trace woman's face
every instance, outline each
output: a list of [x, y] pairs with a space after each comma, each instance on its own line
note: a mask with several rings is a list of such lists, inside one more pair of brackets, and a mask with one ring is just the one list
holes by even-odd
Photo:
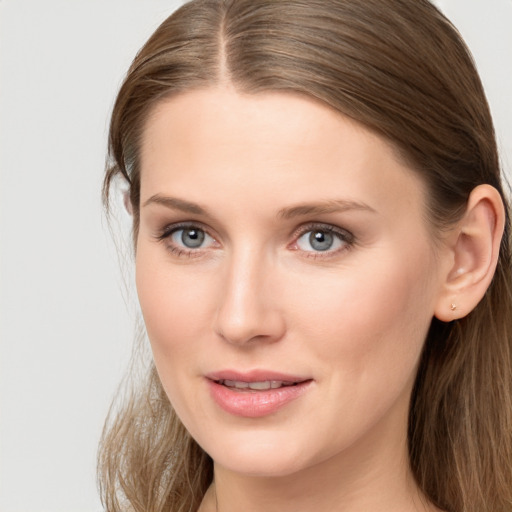
[[408, 405], [419, 357], [441, 288], [442, 276], [425, 216], [425, 191], [419, 178], [398, 159], [390, 145], [376, 135], [318, 102], [290, 93], [239, 94], [225, 87], [186, 92], [161, 103], [145, 125], [141, 158], [141, 204], [136, 263], [138, 293], [158, 372], [171, 403], [189, 432], [222, 468], [251, 475], [286, 475], [328, 460], [371, 459], [405, 446]]

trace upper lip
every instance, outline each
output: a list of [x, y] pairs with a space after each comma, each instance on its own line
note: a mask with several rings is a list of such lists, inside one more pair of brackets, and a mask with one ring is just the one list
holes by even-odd
[[268, 370], [258, 369], [245, 372], [227, 369], [213, 372], [206, 374], [206, 378], [207, 378], [213, 381], [223, 381], [225, 380], [243, 382], [253, 382], [276, 381], [294, 383], [298, 383], [310, 380], [312, 378], [290, 374]]

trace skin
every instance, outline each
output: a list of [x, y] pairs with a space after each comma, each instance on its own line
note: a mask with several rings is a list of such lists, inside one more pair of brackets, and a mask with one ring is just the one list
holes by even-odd
[[[408, 467], [406, 439], [408, 404], [422, 346], [442, 293], [448, 267], [454, 259], [434, 241], [425, 213], [426, 194], [421, 180], [399, 158], [384, 139], [312, 99], [288, 93], [241, 94], [226, 86], [183, 93], [157, 105], [147, 123], [142, 143], [140, 228], [137, 241], [136, 276], [138, 293], [156, 365], [165, 390], [183, 424], [214, 461], [215, 483], [206, 495], [200, 510], [240, 511], [394, 511], [437, 510], [424, 500], [414, 483]], [[252, 419], [229, 414], [212, 400], [206, 375], [223, 369], [279, 371], [312, 379], [305, 393], [272, 414]], [[183, 244], [183, 223], [207, 233], [201, 246], [190, 249]], [[334, 228], [332, 248], [320, 252], [311, 243], [310, 232], [327, 233]], [[296, 206], [324, 204], [315, 211]]]

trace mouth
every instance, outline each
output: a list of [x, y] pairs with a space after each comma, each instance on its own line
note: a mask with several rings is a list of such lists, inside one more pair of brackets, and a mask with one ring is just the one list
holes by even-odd
[[313, 379], [265, 372], [253, 372], [242, 374], [235, 372], [220, 372], [216, 374], [207, 375], [211, 397], [216, 405], [231, 415], [249, 418], [263, 417], [277, 412], [282, 408], [306, 394], [312, 387]]

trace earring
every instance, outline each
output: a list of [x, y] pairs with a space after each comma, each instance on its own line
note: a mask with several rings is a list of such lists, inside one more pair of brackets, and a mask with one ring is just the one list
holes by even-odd
[[450, 308], [451, 311], [455, 311], [457, 309], [457, 305], [453, 303], [451, 303]]

